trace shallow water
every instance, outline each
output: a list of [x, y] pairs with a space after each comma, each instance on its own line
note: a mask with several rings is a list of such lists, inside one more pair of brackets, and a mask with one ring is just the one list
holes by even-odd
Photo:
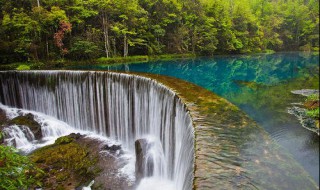
[[157, 61], [146, 63], [131, 64], [112, 66], [91, 66], [72, 68], [75, 69], [128, 71], [139, 72], [145, 72], [176, 77], [196, 84], [205, 88], [227, 99], [242, 109], [252, 118], [260, 124], [270, 135], [273, 139], [293, 155], [293, 156], [315, 180], [319, 185], [319, 136], [301, 127], [299, 121], [293, 116], [287, 113], [287, 109], [291, 104], [303, 101], [304, 97], [292, 94], [290, 91], [306, 88], [318, 88], [319, 84], [319, 55], [315, 55], [308, 53], [303, 53], [291, 52], [293, 53], [260, 54], [249, 56], [240, 55], [234, 56], [217, 56], [213, 58], [202, 58], [182, 60], [166, 61]]

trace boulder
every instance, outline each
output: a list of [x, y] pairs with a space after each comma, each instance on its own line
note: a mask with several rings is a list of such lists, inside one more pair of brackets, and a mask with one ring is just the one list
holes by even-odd
[[36, 120], [35, 122], [34, 116], [30, 113], [25, 115], [16, 117], [9, 121], [8, 124], [11, 125], [25, 126], [29, 127], [29, 128], [34, 135], [35, 139], [38, 140], [42, 139], [43, 135], [42, 136], [41, 126]]
[[0, 126], [5, 123], [8, 119], [4, 110], [0, 109]]
[[139, 139], [135, 141], [135, 147], [136, 161], [135, 166], [136, 182], [138, 182], [144, 177], [152, 176], [153, 175], [154, 167], [153, 159], [150, 157], [148, 155], [149, 148], [151, 147], [150, 143], [145, 139]]

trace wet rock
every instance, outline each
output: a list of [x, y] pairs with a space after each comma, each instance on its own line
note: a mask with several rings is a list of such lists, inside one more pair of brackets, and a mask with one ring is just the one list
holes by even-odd
[[8, 119], [4, 110], [0, 109], [0, 125], [4, 124]]
[[152, 176], [154, 169], [154, 164], [152, 158], [147, 156], [150, 145], [146, 139], [139, 139], [135, 141], [135, 145], [136, 161], [135, 167], [136, 181], [138, 182], [144, 177]]
[[110, 145], [107, 144], [105, 145], [100, 149], [105, 150], [107, 150], [114, 153], [115, 152], [119, 150], [121, 150], [121, 145], [114, 145], [116, 144]]
[[0, 109], [0, 144], [3, 144], [4, 142], [4, 138], [2, 133], [1, 132], [3, 127], [2, 125], [7, 121], [6, 112], [5, 114], [4, 110]]
[[34, 135], [35, 139], [38, 140], [42, 139], [43, 135], [42, 136], [41, 126], [38, 122], [34, 120], [34, 116], [30, 113], [25, 115], [16, 117], [9, 121], [8, 124], [9, 125], [27, 126], [31, 130]]
[[85, 136], [86, 135], [82, 135], [79, 133], [72, 133], [66, 136], [58, 137], [60, 138], [56, 139], [55, 144], [57, 144], [61, 145], [70, 143], [75, 141]]
[[[119, 175], [119, 171], [123, 166], [127, 164], [127, 160], [116, 154], [110, 154], [109, 152], [100, 150], [106, 142], [77, 133], [72, 133], [68, 135], [58, 138], [54, 144], [39, 149], [33, 152], [30, 156], [33, 161], [46, 173], [42, 180], [44, 189], [71, 189], [82, 190], [91, 187], [91, 189], [108, 190], [133, 190], [135, 185], [127, 176]], [[118, 147], [112, 147], [118, 150]], [[89, 183], [94, 181], [94, 183]]]
[[300, 95], [305, 96], [309, 96], [313, 94], [319, 94], [319, 90], [313, 89], [300, 89], [302, 90], [297, 90], [291, 91], [291, 93]]
[[293, 115], [297, 117], [297, 118], [300, 122], [302, 126], [303, 127], [315, 133], [320, 134], [319, 128], [317, 126], [316, 128], [315, 120], [311, 118], [306, 115], [306, 109], [295, 106], [288, 108], [288, 113]]

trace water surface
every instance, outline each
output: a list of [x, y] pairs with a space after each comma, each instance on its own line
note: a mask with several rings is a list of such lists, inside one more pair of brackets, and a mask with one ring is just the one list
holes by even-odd
[[243, 110], [252, 118], [256, 121], [269, 133], [271, 137], [288, 151], [304, 168], [314, 179], [319, 186], [319, 136], [301, 127], [299, 121], [293, 116], [287, 113], [287, 109], [294, 103], [303, 101], [304, 97], [290, 93], [291, 90], [296, 90], [306, 88], [318, 88], [319, 84], [319, 55], [315, 55], [310, 53], [301, 53], [294, 52], [290, 53], [262, 54], [247, 56], [248, 55], [224, 56], [216, 56], [212, 58], [200, 58], [183, 60], [163, 61], [157, 61], [146, 63], [128, 64], [112, 66], [89, 66], [77, 67], [76, 69], [125, 71], [144, 72], [176, 77], [196, 84], [205, 88], [225, 98], [236, 105]]

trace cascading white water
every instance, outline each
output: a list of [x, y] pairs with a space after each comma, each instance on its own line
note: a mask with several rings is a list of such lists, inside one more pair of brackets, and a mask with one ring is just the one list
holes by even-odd
[[32, 141], [34, 141], [34, 136], [30, 129], [28, 127], [24, 126], [18, 127], [20, 126], [15, 125], [11, 125], [3, 130], [4, 135], [8, 138], [3, 139], [5, 143], [10, 146], [13, 146], [19, 149], [22, 148], [27, 149], [31, 149], [32, 145]]
[[167, 186], [177, 190], [185, 190], [192, 189], [193, 175], [194, 150], [192, 121], [185, 106], [173, 92], [164, 86], [150, 79], [142, 77], [124, 74], [103, 72], [59, 71], [42, 71], [20, 72], [7, 71], [9, 72], [0, 72], [0, 100], [3, 104], [36, 111], [55, 117], [78, 129], [93, 132], [121, 142], [123, 146], [133, 152], [135, 140], [148, 136], [154, 138], [155, 142], [160, 142], [161, 146], [157, 145], [150, 153], [158, 166], [154, 168], [154, 175], [141, 181], [141, 189], [156, 181], [168, 181]]
[[34, 120], [40, 125], [41, 129], [42, 138], [38, 140], [35, 137], [33, 133], [28, 126], [12, 124], [5, 127], [2, 131], [4, 134], [4, 142], [6, 145], [13, 146], [25, 153], [32, 151], [37, 148], [50, 144], [54, 143], [54, 142], [58, 137], [69, 134], [73, 132], [78, 132], [65, 123], [54, 118], [37, 112], [18, 109], [16, 108], [11, 108], [0, 103], [0, 109], [4, 111], [9, 119], [12, 119], [18, 116], [24, 116], [28, 114], [32, 114], [34, 116]]

